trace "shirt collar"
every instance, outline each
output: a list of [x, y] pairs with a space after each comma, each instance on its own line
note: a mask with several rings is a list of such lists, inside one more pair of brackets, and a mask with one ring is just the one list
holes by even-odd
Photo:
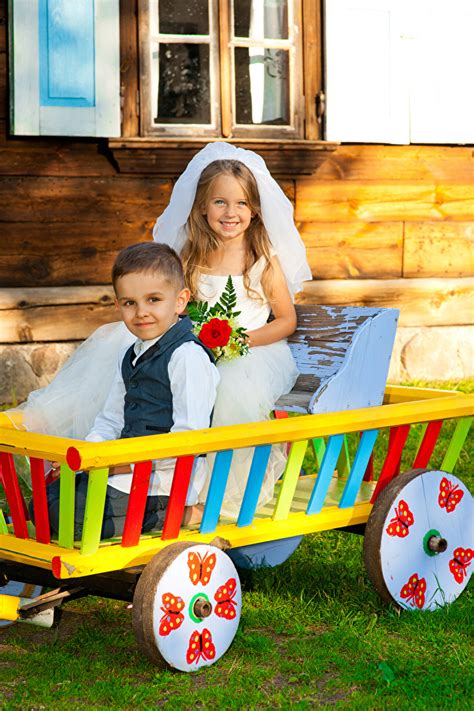
[[134, 366], [139, 358], [150, 348], [156, 344], [169, 330], [179, 322], [179, 318], [175, 323], [171, 324], [171, 326], [164, 333], [157, 337], [153, 339], [147, 340], [137, 339], [133, 347], [134, 352], [135, 356], [132, 360], [132, 365]]

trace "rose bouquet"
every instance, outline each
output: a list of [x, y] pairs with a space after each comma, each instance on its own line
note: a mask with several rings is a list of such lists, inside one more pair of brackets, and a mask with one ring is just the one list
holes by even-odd
[[247, 336], [245, 329], [239, 325], [237, 318], [241, 312], [234, 311], [237, 301], [237, 297], [231, 276], [229, 276], [224, 290], [217, 303], [211, 307], [205, 302], [189, 302], [188, 307], [188, 314], [194, 324], [193, 331], [202, 343], [213, 352], [216, 361], [229, 360], [248, 354], [249, 348], [246, 342]]

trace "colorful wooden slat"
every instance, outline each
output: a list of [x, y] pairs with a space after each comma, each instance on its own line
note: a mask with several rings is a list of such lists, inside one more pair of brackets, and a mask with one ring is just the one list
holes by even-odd
[[410, 425], [401, 425], [392, 429], [393, 433], [389, 441], [388, 451], [375, 489], [370, 502], [374, 503], [379, 494], [392, 479], [397, 475], [400, 464], [402, 454], [410, 429]]
[[88, 483], [82, 535], [81, 544], [81, 554], [89, 555], [96, 552], [99, 546], [103, 521], [107, 486], [108, 482], [108, 468], [91, 469], [88, 474]]
[[339, 504], [339, 508], [346, 508], [354, 505], [358, 493], [373, 451], [378, 434], [378, 430], [366, 430], [362, 435], [347, 482], [341, 497]]
[[414, 460], [413, 464], [413, 468], [425, 468], [427, 467], [440, 433], [443, 424], [443, 420], [439, 420], [430, 422], [427, 427], [421, 443]]
[[349, 450], [348, 443], [348, 439], [347, 435], [344, 435], [343, 444], [336, 466], [339, 476], [345, 477], [349, 476], [351, 468]]
[[167, 540], [175, 538], [178, 536], [184, 513], [185, 504], [193, 467], [194, 459], [193, 455], [182, 456], [177, 458], [175, 468], [173, 480], [163, 528], [162, 540]]
[[223, 501], [233, 454], [233, 449], [220, 451], [216, 454], [202, 520], [200, 527], [200, 533], [208, 533], [214, 531], [218, 524], [221, 507]]
[[280, 490], [272, 519], [275, 521], [287, 519], [301, 470], [302, 463], [307, 449], [307, 440], [293, 442], [288, 458], [283, 476], [282, 485]]
[[313, 451], [319, 468], [321, 467], [326, 447], [324, 437], [319, 437], [311, 440]]
[[440, 469], [451, 474], [458, 459], [472, 423], [473, 419], [472, 417], [459, 419], [442, 463]]
[[20, 488], [12, 454], [1, 452], [0, 458], [3, 474], [3, 484], [7, 501], [9, 506], [11, 519], [12, 519], [14, 533], [17, 538], [28, 539], [27, 523], [25, 513], [25, 503]]
[[[389, 451], [392, 448], [397, 431], [397, 428], [390, 428], [389, 433], [389, 442], [388, 447]], [[396, 464], [394, 476], [398, 475], [400, 472], [401, 464], [401, 460], [403, 449], [400, 452], [399, 460]]]
[[418, 440], [417, 441], [415, 458], [416, 460], [416, 455], [417, 456], [421, 446], [428, 426], [427, 422], [423, 423], [419, 426]]
[[271, 452], [271, 445], [262, 445], [255, 448], [251, 466], [237, 523], [238, 527], [246, 526], [251, 524], [257, 507], [260, 491], [264, 480], [266, 469]]
[[129, 500], [126, 515], [121, 545], [124, 547], [131, 547], [137, 545], [141, 535], [148, 494], [149, 482], [152, 470], [153, 462], [149, 461], [135, 463], [134, 468], [132, 482]]
[[46, 490], [46, 486], [44, 460], [33, 457], [30, 457], [30, 463], [34, 512], [36, 539], [39, 543], [49, 544], [51, 540], [49, 517]]
[[325, 497], [339, 457], [341, 449], [343, 445], [344, 434], [329, 437], [327, 444], [325, 453], [322, 464], [317, 476], [306, 512], [308, 515], [316, 513], [320, 511], [323, 505]]
[[60, 546], [67, 548], [73, 548], [74, 544], [75, 501], [75, 472], [71, 470], [67, 464], [60, 464], [60, 486], [59, 509], [59, 523], [58, 542]]
[[8, 534], [8, 527], [2, 509], [0, 509], [0, 534]]
[[370, 457], [364, 474], [363, 481], [364, 481], [368, 482], [373, 481], [374, 475], [374, 454], [372, 453]]

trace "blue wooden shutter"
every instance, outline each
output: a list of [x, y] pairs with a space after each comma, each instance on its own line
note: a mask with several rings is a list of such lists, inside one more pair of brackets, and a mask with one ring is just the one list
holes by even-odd
[[119, 0], [14, 0], [10, 5], [11, 29], [11, 130], [14, 135], [120, 136], [119, 18]]

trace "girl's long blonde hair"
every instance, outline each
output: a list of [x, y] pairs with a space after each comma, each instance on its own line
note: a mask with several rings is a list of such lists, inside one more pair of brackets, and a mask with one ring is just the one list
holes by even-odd
[[244, 192], [253, 216], [245, 235], [246, 251], [243, 273], [243, 282], [248, 294], [253, 298], [261, 299], [260, 295], [251, 287], [249, 271], [259, 258], [264, 257], [267, 264], [261, 278], [266, 279], [271, 276], [271, 264], [270, 241], [262, 219], [260, 199], [257, 185], [254, 175], [244, 164], [238, 161], [225, 159], [212, 162], [202, 172], [197, 186], [195, 199], [187, 222], [186, 229], [188, 238], [181, 253], [186, 283], [191, 292], [192, 298], [197, 298], [197, 285], [200, 272], [209, 266], [211, 254], [222, 245], [217, 234], [211, 230], [203, 211], [208, 201], [215, 179], [222, 174], [230, 174], [238, 180]]

